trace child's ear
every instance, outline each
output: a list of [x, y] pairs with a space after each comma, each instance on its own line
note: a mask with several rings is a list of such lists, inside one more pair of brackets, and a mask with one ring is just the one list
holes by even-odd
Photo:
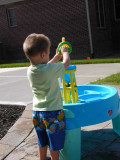
[[45, 52], [43, 52], [40, 54], [42, 59], [44, 58], [45, 54]]

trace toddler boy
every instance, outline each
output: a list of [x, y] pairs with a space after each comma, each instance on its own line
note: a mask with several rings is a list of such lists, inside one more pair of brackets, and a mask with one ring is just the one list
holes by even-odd
[[33, 123], [37, 134], [39, 150], [39, 154], [40, 160], [46, 160], [47, 148], [48, 144], [49, 145], [51, 157], [51, 160], [59, 160], [59, 150], [63, 148], [64, 147], [65, 133], [65, 119], [63, 109], [62, 99], [60, 91], [59, 83], [58, 82], [58, 78], [64, 74], [65, 69], [69, 66], [70, 60], [68, 52], [68, 49], [65, 47], [61, 47], [61, 51], [63, 55], [63, 62], [61, 63], [57, 63], [61, 58], [61, 56], [56, 49], [56, 55], [49, 61], [50, 48], [51, 44], [49, 38], [46, 36], [42, 34], [34, 34], [36, 33], [29, 35], [25, 40], [23, 45], [23, 49], [26, 56], [30, 61], [31, 64], [28, 69], [27, 74], [31, 88], [32, 88], [33, 96], [33, 110], [32, 114], [33, 119]]

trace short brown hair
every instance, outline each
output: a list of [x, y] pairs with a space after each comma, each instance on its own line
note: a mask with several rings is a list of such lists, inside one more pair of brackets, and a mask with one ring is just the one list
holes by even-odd
[[39, 53], [43, 53], [41, 52], [46, 51], [51, 44], [49, 38], [46, 36], [42, 34], [38, 34], [34, 33], [32, 34], [30, 34], [25, 40], [23, 44], [23, 48], [24, 52], [27, 57], [37, 55]]

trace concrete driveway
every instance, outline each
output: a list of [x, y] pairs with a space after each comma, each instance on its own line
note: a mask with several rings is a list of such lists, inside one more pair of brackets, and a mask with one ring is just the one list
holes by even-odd
[[32, 100], [32, 93], [30, 88], [29, 85], [26, 74], [27, 74], [27, 68], [12, 68], [10, 69], [0, 69], [0, 104], [10, 104], [25, 105], [31, 102]]
[[77, 83], [80, 84], [87, 84], [93, 81], [97, 80], [101, 78], [101, 79], [106, 77], [112, 74], [114, 74], [120, 72], [120, 63], [113, 63], [109, 64], [95, 64], [79, 65], [77, 67], [77, 73], [76, 71]]
[[[30, 88], [26, 74], [27, 74], [27, 67], [23, 68], [16, 68], [0, 69], [0, 104], [11, 104], [24, 105], [28, 104], [32, 102], [32, 95], [31, 88]], [[87, 84], [92, 81], [94, 81], [100, 78], [103, 78], [110, 75], [115, 73], [120, 72], [120, 64], [118, 63], [113, 63], [111, 64], [93, 64], [81, 65], [77, 65], [77, 73], [76, 71], [77, 84]]]

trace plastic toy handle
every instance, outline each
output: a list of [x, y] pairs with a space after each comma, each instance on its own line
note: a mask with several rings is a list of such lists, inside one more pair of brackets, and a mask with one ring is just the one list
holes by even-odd
[[68, 53], [70, 54], [72, 51], [72, 46], [69, 42], [65, 41], [65, 37], [62, 37], [62, 42], [60, 43], [59, 44], [57, 48], [58, 49], [58, 53], [59, 51], [61, 55], [62, 54], [60, 48], [63, 46], [68, 47]]

